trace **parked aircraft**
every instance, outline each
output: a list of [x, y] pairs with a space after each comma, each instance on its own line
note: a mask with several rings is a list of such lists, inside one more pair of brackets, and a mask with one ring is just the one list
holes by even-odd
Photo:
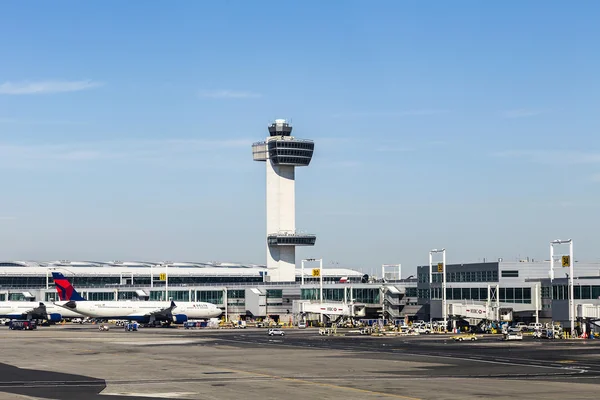
[[189, 319], [208, 319], [217, 317], [222, 314], [222, 310], [212, 303], [200, 302], [148, 301], [93, 301], [85, 300], [75, 289], [64, 275], [58, 272], [52, 272], [59, 299], [55, 304], [68, 310], [72, 310], [89, 317], [107, 319], [117, 319], [130, 320], [145, 323], [152, 323], [156, 321], [171, 323], [182, 324]]
[[65, 318], [80, 318], [84, 317], [83, 315], [78, 313], [73, 310], [65, 309], [51, 303], [18, 301], [6, 301], [4, 302], [0, 302], [0, 318], [18, 319], [31, 320], [36, 319], [43, 320], [47, 320], [51, 322], [59, 322]]

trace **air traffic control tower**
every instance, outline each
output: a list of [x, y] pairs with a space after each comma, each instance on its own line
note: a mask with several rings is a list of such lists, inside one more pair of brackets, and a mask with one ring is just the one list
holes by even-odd
[[295, 166], [308, 166], [311, 161], [314, 149], [314, 142], [309, 140], [302, 140], [291, 136], [292, 126], [283, 119], [278, 119], [268, 127], [270, 136], [263, 142], [253, 143], [253, 160], [266, 162], [266, 191], [267, 243], [267, 275], [266, 280], [272, 282], [295, 282], [295, 246], [314, 246], [316, 239], [315, 235], [297, 232], [295, 224]]

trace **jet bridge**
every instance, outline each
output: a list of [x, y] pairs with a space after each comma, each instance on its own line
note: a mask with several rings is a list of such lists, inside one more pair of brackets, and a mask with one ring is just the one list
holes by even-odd
[[576, 317], [579, 318], [594, 320], [600, 320], [600, 305], [592, 304], [577, 304]]
[[305, 317], [310, 314], [317, 315], [325, 315], [331, 320], [337, 320], [341, 318], [363, 318], [366, 314], [366, 307], [362, 304], [337, 302], [323, 302], [304, 300], [294, 301], [293, 308], [295, 315]]

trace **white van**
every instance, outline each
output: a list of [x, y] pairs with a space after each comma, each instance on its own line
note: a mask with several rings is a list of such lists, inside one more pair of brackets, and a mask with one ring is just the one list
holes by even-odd
[[540, 330], [543, 328], [543, 324], [541, 323], [530, 323], [527, 328], [529, 331], [533, 331]]
[[298, 322], [298, 325], [297, 325], [299, 329], [305, 329], [306, 327], [306, 323], [302, 321]]

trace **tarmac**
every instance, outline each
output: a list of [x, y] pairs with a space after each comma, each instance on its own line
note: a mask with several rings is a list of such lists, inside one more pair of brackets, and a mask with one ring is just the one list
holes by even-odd
[[58, 399], [62, 400], [135, 399], [310, 399], [473, 399], [490, 398], [499, 399], [542, 398], [547, 399], [596, 398], [600, 389], [600, 340], [544, 340], [527, 337], [522, 341], [502, 342], [499, 336], [487, 335], [474, 342], [454, 342], [449, 335], [424, 335], [409, 337], [342, 336], [336, 337], [319, 336], [317, 329], [286, 329], [284, 337], [268, 337], [266, 329], [213, 330], [207, 329], [194, 330], [155, 328], [131, 332], [112, 326], [109, 332], [100, 332], [95, 325], [69, 325], [41, 327], [34, 331], [12, 331], [0, 326], [1, 355], [0, 362], [0, 399]]

